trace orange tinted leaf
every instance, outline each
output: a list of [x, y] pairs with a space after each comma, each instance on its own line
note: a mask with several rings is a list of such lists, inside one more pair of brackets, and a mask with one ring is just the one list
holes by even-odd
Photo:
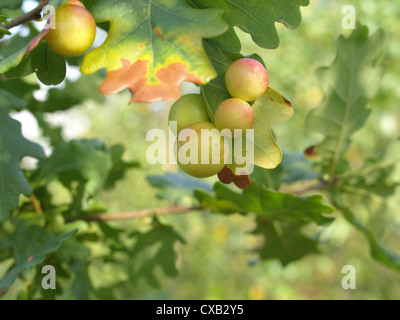
[[[122, 59], [123, 65], [121, 69], [109, 71], [106, 77], [99, 89], [104, 94], [115, 94], [127, 88], [132, 92], [132, 98], [131, 102], [138, 101], [153, 102], [159, 100], [173, 100], [180, 96], [180, 84], [184, 81], [190, 81], [195, 83], [202, 84], [201, 80], [188, 73], [188, 69], [185, 64], [177, 62], [161, 68], [155, 73], [155, 77], [159, 79], [159, 83], [148, 83], [147, 78], [149, 71], [149, 65], [150, 61], [139, 60], [131, 64], [128, 60]], [[132, 75], [136, 75], [134, 78]]]
[[101, 93], [113, 94], [128, 88], [132, 93], [132, 101], [152, 102], [160, 100], [178, 99], [180, 86], [183, 81], [189, 81], [199, 84], [205, 84], [215, 77], [216, 73], [209, 61], [202, 44], [202, 39], [215, 37], [225, 32], [227, 27], [221, 16], [223, 12], [219, 9], [194, 9], [183, 0], [162, 0], [124, 1], [100, 0], [88, 2], [87, 7], [93, 15], [98, 23], [109, 21], [110, 27], [107, 39], [101, 46], [91, 51], [85, 56], [81, 69], [82, 73], [92, 73], [104, 67], [107, 71], [106, 79], [100, 87]]

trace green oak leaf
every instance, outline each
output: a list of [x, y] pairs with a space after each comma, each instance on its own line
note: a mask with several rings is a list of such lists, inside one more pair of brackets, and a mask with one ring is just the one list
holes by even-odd
[[17, 207], [20, 194], [30, 196], [32, 192], [28, 184], [20, 167], [20, 162], [23, 157], [28, 156], [40, 159], [45, 157], [43, 149], [39, 145], [24, 138], [21, 131], [21, 124], [17, 121], [11, 118], [7, 112], [11, 109], [19, 109], [25, 106], [25, 102], [5, 91], [0, 90], [0, 181], [0, 220], [4, 220], [8, 218], [12, 209]]
[[215, 212], [227, 214], [252, 212], [268, 221], [287, 221], [297, 223], [313, 222], [317, 224], [324, 224], [332, 222], [332, 218], [325, 216], [326, 213], [330, 213], [335, 210], [331, 207], [324, 204], [322, 195], [316, 195], [305, 197], [301, 197], [290, 194], [282, 193], [271, 190], [259, 185], [253, 181], [252, 185], [240, 193], [234, 191], [225, 185], [218, 182], [214, 185], [214, 189], [212, 194], [206, 192], [202, 190], [195, 190], [195, 195], [203, 208], [209, 209]]
[[[246, 145], [254, 145], [254, 164], [263, 168], [270, 169], [275, 168], [282, 160], [282, 152], [279, 146], [274, 140], [271, 129], [271, 125], [277, 124], [289, 120], [293, 115], [293, 109], [291, 103], [272, 88], [268, 88], [264, 95], [257, 99], [252, 106], [254, 113], [254, 139], [251, 140], [247, 138]], [[217, 70], [218, 76], [206, 85], [202, 86], [201, 92], [205, 100], [210, 118], [214, 119], [215, 111], [220, 103], [231, 97], [226, 88], [225, 83], [225, 74], [227, 69], [232, 62], [245, 56], [238, 54], [233, 54], [226, 52], [212, 44], [207, 40], [205, 44], [206, 51], [211, 60], [214, 67]], [[255, 54], [247, 57], [260, 61], [263, 64], [262, 58]]]
[[[231, 27], [231, 32], [233, 31], [232, 27], [235, 26], [250, 34], [255, 43], [264, 48], [273, 49], [279, 47], [279, 39], [275, 24], [277, 22], [282, 23], [287, 27], [291, 29], [297, 28], [301, 22], [300, 6], [307, 6], [310, 0], [220, 0], [216, 1], [204, 0], [188, 0], [193, 5], [200, 8], [220, 8], [224, 10], [223, 17]], [[234, 52], [238, 52], [241, 50], [233, 51], [234, 47], [228, 43], [235, 37], [230, 36], [223, 39], [218, 39], [220, 43], [221, 48], [227, 51]]]
[[109, 151], [101, 141], [97, 140], [91, 140], [84, 139], [80, 140], [75, 140], [68, 142], [63, 142], [57, 145], [51, 156], [39, 162], [38, 174], [35, 178], [35, 184], [45, 184], [55, 179], [59, 178], [66, 187], [70, 188], [74, 181], [79, 181], [83, 185], [85, 190], [91, 195], [96, 195], [104, 185], [108, 175], [112, 167], [112, 159]]
[[283, 157], [282, 162], [277, 168], [268, 170], [256, 166], [251, 176], [252, 179], [265, 186], [271, 189], [279, 189], [282, 182], [289, 184], [299, 181], [319, 178], [319, 174], [313, 169], [313, 164], [310, 160], [306, 159], [303, 153], [284, 149], [283, 152], [285, 156]]
[[34, 37], [26, 38], [21, 37], [18, 35], [13, 37], [8, 41], [7, 46], [0, 48], [0, 74], [5, 74], [9, 78], [17, 78], [26, 76], [34, 72], [38, 69], [36, 62], [41, 62], [39, 69], [43, 67], [43, 61], [46, 57], [32, 61], [30, 53], [37, 47], [41, 40], [46, 34], [49, 31], [45, 30], [39, 33], [35, 29], [31, 28], [31, 34], [35, 35]]
[[111, 189], [115, 186], [116, 182], [124, 178], [126, 171], [132, 168], [137, 168], [141, 165], [137, 162], [127, 162], [122, 159], [123, 155], [125, 151], [124, 147], [121, 145], [115, 145], [110, 148], [111, 159], [112, 161], [112, 167], [107, 177], [105, 184], [105, 189]]
[[195, 189], [203, 189], [209, 191], [213, 190], [212, 189], [211, 185], [208, 183], [199, 179], [194, 178], [182, 172], [170, 173], [172, 172], [168, 172], [162, 175], [151, 175], [147, 176], [147, 179], [152, 186], [161, 190], [157, 194], [158, 198], [167, 200], [174, 203], [185, 202], [187, 205], [187, 196], [191, 195]]
[[386, 198], [394, 194], [395, 190], [400, 184], [400, 178], [398, 172], [400, 172], [400, 139], [399, 139], [388, 144], [383, 153], [379, 154], [372, 158], [366, 159], [364, 165], [358, 169], [353, 171], [350, 171], [340, 176], [341, 187], [351, 187], [361, 191], [360, 195], [363, 195], [365, 201], [374, 200], [371, 194], [381, 197], [383, 201]]
[[383, 67], [381, 61], [384, 50], [385, 36], [383, 31], [379, 30], [369, 38], [367, 27], [358, 25], [349, 38], [341, 36], [337, 42], [338, 54], [332, 66], [319, 69], [319, 75], [324, 86], [326, 95], [322, 105], [312, 110], [306, 118], [305, 126], [311, 130], [323, 134], [324, 138], [322, 142], [308, 149], [305, 153], [310, 154], [321, 164], [321, 172], [328, 172], [332, 182], [335, 175], [342, 172], [346, 168], [343, 164], [345, 160], [344, 155], [351, 142], [351, 136], [358, 130], [363, 127], [371, 111], [368, 107], [368, 102], [377, 93], [383, 73]]
[[30, 83], [22, 79], [0, 79], [0, 87], [5, 91], [7, 91], [17, 97], [26, 102], [26, 108], [31, 109], [37, 102], [33, 96], [33, 92], [40, 89], [40, 85], [36, 83]]
[[265, 169], [271, 169], [276, 167], [282, 162], [282, 153], [281, 149], [274, 139], [272, 134], [271, 127], [272, 125], [284, 122], [290, 119], [293, 115], [293, 109], [291, 103], [277, 92], [271, 88], [268, 88], [266, 92], [259, 98], [255, 102], [252, 107], [254, 114], [254, 122], [253, 126], [254, 132], [254, 140], [252, 140], [246, 135], [247, 144], [252, 143], [254, 146], [254, 164]]
[[37, 47], [32, 53], [31, 63], [34, 70], [38, 78], [43, 84], [48, 85], [57, 85], [61, 83], [64, 79], [66, 75], [66, 66], [64, 57], [60, 56], [50, 49], [46, 43], [40, 43]]
[[232, 53], [239, 53], [241, 50], [241, 44], [240, 40], [236, 34], [235, 30], [231, 27], [224, 33], [224, 34], [218, 37], [211, 39], [207, 39], [208, 42], [213, 45], [227, 52]]
[[23, 2], [23, 0], [15, 0], [11, 1], [7, 0], [0, 0], [0, 9], [8, 9], [12, 10], [20, 8]]
[[391, 268], [400, 269], [400, 253], [393, 250], [383, 243], [374, 232], [359, 219], [352, 211], [349, 206], [345, 204], [342, 194], [337, 191], [331, 191], [331, 196], [333, 205], [341, 211], [348, 222], [352, 224], [356, 228], [366, 237], [370, 245], [370, 249], [372, 257], [384, 265]]
[[132, 93], [132, 101], [152, 102], [159, 100], [167, 100], [179, 98], [181, 83], [186, 80], [200, 84], [206, 83], [217, 75], [203, 50], [202, 39], [215, 37], [224, 33], [228, 27], [222, 18], [222, 10], [213, 8], [202, 10], [193, 8], [184, 1], [180, 0], [149, 0], [131, 1], [125, 0], [116, 2], [112, 0], [93, 0], [84, 2], [93, 15], [97, 23], [110, 22], [108, 37], [102, 45], [85, 55], [81, 69], [82, 73], [92, 73], [102, 68], [107, 69], [107, 76], [100, 88], [101, 93], [112, 94], [128, 88]]
[[0, 74], [4, 73], [6, 77], [10, 79], [21, 78], [29, 75], [33, 73], [34, 69], [32, 68], [31, 59], [30, 55], [26, 55], [26, 48], [18, 51], [9, 56], [3, 60], [0, 61]]
[[304, 225], [300, 223], [274, 222], [266, 222], [259, 218], [257, 221], [257, 227], [252, 233], [256, 235], [261, 235], [264, 237], [264, 241], [263, 245], [255, 250], [259, 255], [261, 260], [278, 259], [284, 266], [292, 262], [298, 260], [307, 255], [310, 254], [319, 252], [317, 246], [318, 242], [309, 238], [302, 234], [301, 227]]
[[5, 35], [11, 35], [11, 32], [7, 29], [0, 27], [0, 39]]
[[90, 279], [88, 267], [89, 267], [89, 262], [85, 262], [77, 260], [73, 260], [70, 266], [75, 275], [75, 278], [71, 288], [74, 296], [77, 300], [90, 300], [90, 294], [93, 290], [91, 279]]
[[[251, 179], [260, 184], [272, 190], [278, 190], [280, 187], [282, 183], [282, 176], [284, 173], [282, 164], [277, 167], [278, 168], [270, 169], [266, 169], [259, 167], [255, 166], [251, 175]], [[286, 160], [286, 157], [282, 158]]]
[[135, 232], [131, 235], [136, 241], [129, 253], [130, 259], [129, 257], [130, 272], [129, 277], [133, 283], [137, 283], [139, 279], [144, 279], [151, 285], [158, 288], [160, 285], [154, 273], [156, 268], [160, 267], [165, 274], [170, 277], [175, 277], [179, 274], [176, 266], [177, 254], [174, 248], [176, 243], [185, 243], [185, 241], [171, 226], [163, 224], [156, 218], [155, 218], [152, 225], [152, 229], [146, 232]]
[[0, 14], [0, 24], [6, 23], [4, 24], [9, 24], [9, 20], [8, 22], [6, 15], [4, 15]]
[[[6, 58], [0, 61], [0, 74], [4, 73], [6, 77], [11, 79], [24, 77], [33, 73], [35, 73], [41, 82], [46, 85], [56, 85], [61, 83], [64, 79], [66, 75], [66, 66], [64, 57], [61, 56], [53, 52], [44, 42], [40, 42], [46, 32], [42, 32], [38, 34], [30, 41], [20, 37], [17, 35], [10, 40], [12, 45], [14, 41], [16, 46], [24, 46], [19, 50], [7, 55], [7, 50], [0, 50], [0, 55], [2, 55]], [[37, 33], [36, 31], [32, 31], [32, 33]], [[21, 44], [23, 40], [25, 43]]]
[[360, 231], [364, 234], [370, 244], [372, 255], [378, 261], [390, 267], [396, 268], [400, 268], [400, 254], [389, 247], [395, 247], [400, 235], [399, 230], [399, 224], [397, 218], [397, 210], [396, 195], [400, 189], [400, 161], [400, 142], [397, 140], [392, 142], [387, 145], [384, 152], [366, 160], [363, 166], [358, 169], [340, 176], [336, 190], [331, 190], [335, 204], [342, 212], [345, 218]]
[[[38, 112], [41, 113], [43, 112], [48, 113], [67, 110], [87, 100], [91, 100], [99, 103], [103, 103], [106, 97], [98, 92], [98, 86], [101, 82], [99, 74], [96, 73], [89, 76], [87, 75], [81, 75], [77, 81], [66, 80], [64, 89], [56, 88], [51, 88], [48, 92], [48, 98], [44, 101], [38, 101], [28, 107], [34, 113]], [[72, 91], [75, 94], [71, 94]]]
[[190, 176], [181, 172], [174, 173], [168, 172], [162, 175], [153, 175], [147, 176], [147, 179], [152, 186], [156, 188], [164, 188], [168, 189], [173, 188], [179, 189], [186, 190], [190, 192], [194, 191], [196, 189], [203, 189], [208, 191], [212, 190], [210, 185], [206, 182], [198, 179], [193, 178]]
[[215, 183], [213, 193], [208, 193], [202, 190], [196, 190], [195, 195], [204, 209], [208, 209], [214, 212], [227, 214], [238, 213], [246, 214], [251, 212], [255, 214], [257, 226], [253, 233], [262, 235], [265, 241], [263, 245], [255, 250], [259, 254], [261, 259], [278, 259], [285, 265], [292, 261], [297, 260], [309, 253], [318, 253], [317, 246], [318, 242], [303, 235], [301, 228], [308, 224], [312, 223], [323, 225], [330, 223], [333, 219], [325, 215], [334, 211], [332, 207], [323, 204], [323, 196], [317, 195], [302, 197], [278, 192], [270, 190], [258, 184], [253, 181], [251, 186], [239, 193], [234, 191], [225, 185], [220, 183]]
[[[26, 76], [36, 71], [39, 78], [45, 84], [58, 84], [65, 78], [65, 59], [62, 57], [47, 49], [47, 45], [41, 42], [50, 29], [44, 29], [39, 32], [33, 25], [29, 25], [30, 33], [29, 37], [22, 37], [18, 34], [5, 41], [6, 45], [0, 46], [0, 74], [4, 74], [9, 78], [18, 78]], [[52, 0], [47, 4], [56, 8], [61, 4], [61, 0]], [[31, 53], [35, 51], [40, 43], [39, 50], [33, 58]], [[64, 73], [63, 79], [60, 79]]]
[[34, 225], [28, 225], [22, 222], [18, 222], [14, 233], [7, 235], [2, 241], [1, 246], [5, 249], [12, 248], [15, 260], [15, 266], [10, 270], [6, 274], [0, 281], [0, 289], [4, 289], [10, 287], [14, 282], [20, 272], [26, 269], [34, 267], [44, 260], [46, 255], [55, 251], [61, 246], [63, 242], [71, 237], [76, 231], [72, 231], [55, 236], [51, 234], [44, 228]]

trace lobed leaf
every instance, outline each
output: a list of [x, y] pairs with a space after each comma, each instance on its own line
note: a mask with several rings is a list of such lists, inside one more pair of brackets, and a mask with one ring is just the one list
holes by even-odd
[[20, 194], [30, 196], [32, 192], [20, 167], [20, 162], [23, 157], [28, 156], [40, 159], [45, 157], [43, 149], [39, 145], [24, 138], [21, 131], [21, 124], [9, 116], [8, 111], [14, 108], [18, 109], [25, 106], [25, 102], [12, 95], [4, 90], [0, 90], [0, 221], [8, 219], [11, 210], [17, 207]]
[[197, 7], [204, 8], [218, 7], [224, 10], [223, 16], [230, 26], [229, 34], [226, 34], [225, 39], [219, 39], [220, 45], [224, 50], [232, 52], [240, 52], [240, 47], [237, 51], [237, 46], [232, 47], [229, 42], [235, 41], [235, 34], [233, 28], [235, 26], [250, 34], [255, 43], [264, 48], [273, 49], [279, 47], [279, 38], [275, 26], [275, 22], [283, 23], [287, 27], [291, 29], [297, 28], [300, 24], [301, 20], [300, 6], [307, 6], [310, 0], [254, 0], [250, 1], [246, 0], [220, 0], [216, 1], [202, 0], [190, 0], [188, 1]]
[[168, 277], [175, 277], [178, 275], [178, 271], [176, 267], [177, 254], [174, 248], [176, 243], [185, 243], [184, 239], [169, 225], [162, 224], [159, 220], [155, 219], [151, 230], [146, 232], [134, 232], [132, 235], [136, 241], [129, 253], [130, 257], [129, 262], [131, 266], [130, 271], [130, 278], [133, 283], [137, 283], [139, 279], [144, 278], [151, 286], [158, 287], [160, 286], [159, 282], [155, 276], [155, 270], [158, 266]]
[[[30, 42], [24, 44], [22, 48], [8, 55], [0, 61], [0, 75], [7, 72], [7, 76], [13, 78], [18, 77], [22, 77], [30, 74], [36, 71], [37, 67], [34, 62], [31, 61], [30, 53], [34, 50], [49, 31], [49, 29], [45, 29], [39, 33], [32, 39], [28, 41]], [[46, 57], [41, 58], [46, 60]], [[18, 39], [23, 39], [19, 37]], [[0, 50], [0, 54], [2, 53]], [[42, 60], [39, 61], [42, 62]]]
[[227, 27], [221, 16], [222, 11], [218, 9], [197, 10], [191, 7], [183, 0], [163, 0], [119, 1], [117, 6], [113, 0], [85, 1], [97, 23], [110, 22], [108, 37], [102, 45], [85, 55], [81, 69], [82, 73], [92, 73], [101, 68], [105, 68], [107, 72], [106, 79], [100, 87], [101, 93], [110, 94], [119, 92], [127, 88], [132, 92], [132, 101], [154, 102], [160, 100], [169, 100], [179, 98], [180, 86], [183, 81], [189, 81], [200, 84], [204, 84], [217, 75], [209, 62], [202, 45], [202, 39], [206, 38], [215, 37], [226, 31]]
[[46, 43], [42, 43], [32, 52], [32, 58], [31, 63], [36, 74], [38, 78], [43, 84], [48, 85], [57, 85], [61, 83], [64, 79], [66, 75], [66, 66], [64, 57], [60, 56], [50, 49]]
[[7, 0], [0, 0], [0, 9], [7, 9], [14, 10], [20, 8], [23, 2], [23, 0], [15, 0], [11, 1]]
[[273, 191], [259, 185], [253, 181], [252, 185], [240, 193], [234, 192], [226, 186], [220, 183], [215, 183], [213, 194], [208, 193], [200, 190], [195, 190], [195, 195], [203, 208], [209, 209], [215, 212], [227, 214], [238, 213], [245, 214], [251, 212], [256, 214], [256, 218], [257, 228], [251, 233], [263, 235], [265, 241], [263, 245], [255, 249], [255, 252], [259, 253], [261, 259], [279, 259], [283, 265], [301, 258], [307, 254], [312, 253], [317, 253], [317, 241], [306, 236], [301, 231], [304, 226], [311, 222], [320, 225], [324, 225], [330, 223], [333, 219], [324, 215], [335, 210], [331, 207], [324, 204], [322, 195], [317, 195], [306, 197], [301, 197]]
[[357, 218], [349, 207], [344, 202], [341, 194], [337, 192], [332, 192], [331, 195], [333, 204], [342, 212], [347, 221], [359, 230], [367, 239], [370, 245], [370, 249], [372, 257], [378, 261], [386, 266], [391, 268], [400, 269], [400, 253], [393, 250], [384, 244], [372, 230], [364, 224]]
[[100, 140], [89, 140], [83, 139], [60, 143], [54, 150], [51, 156], [39, 162], [39, 166], [38, 173], [36, 177], [36, 183], [43, 184], [58, 178], [69, 188], [73, 181], [79, 181], [84, 185], [84, 189], [91, 195], [95, 195], [104, 185], [108, 175], [112, 167], [112, 159], [110, 154], [105, 145]]
[[68, 232], [57, 236], [51, 235], [47, 230], [35, 225], [28, 225], [22, 222], [18, 222], [14, 233], [10, 234], [3, 239], [2, 244], [3, 249], [11, 248], [13, 251], [16, 265], [10, 270], [6, 274], [0, 281], [0, 289], [4, 289], [10, 287], [16, 279], [19, 273], [26, 269], [36, 266], [43, 261], [46, 255], [57, 250], [65, 240], [69, 239], [76, 232], [74, 231]]
[[137, 162], [127, 162], [122, 159], [123, 155], [125, 151], [124, 147], [121, 145], [113, 145], [110, 149], [112, 164], [111, 170], [109, 172], [105, 184], [104, 189], [111, 189], [115, 186], [116, 182], [124, 178], [126, 171], [132, 168], [137, 168], [141, 165]]
[[272, 134], [271, 126], [289, 120], [293, 115], [293, 109], [291, 103], [277, 92], [269, 87], [264, 95], [257, 99], [253, 105], [254, 119], [254, 123], [253, 127], [254, 131], [254, 142], [247, 137], [247, 143], [254, 143], [254, 164], [262, 168], [271, 169], [276, 167], [282, 160], [282, 152], [279, 146], [275, 141]]
[[305, 152], [321, 163], [321, 172], [328, 172], [332, 182], [335, 175], [343, 172], [346, 168], [344, 161], [344, 155], [351, 142], [351, 136], [364, 125], [371, 112], [368, 106], [368, 102], [377, 92], [383, 73], [381, 58], [384, 50], [385, 36], [383, 31], [379, 30], [369, 38], [367, 26], [358, 26], [349, 38], [340, 37], [337, 43], [338, 55], [330, 68], [320, 68], [319, 74], [325, 87], [326, 96], [322, 105], [311, 111], [306, 119], [306, 127], [313, 131], [321, 133], [324, 137], [323, 141], [316, 146], [310, 148]]
[[306, 197], [301, 197], [290, 194], [282, 193], [270, 190], [254, 182], [251, 186], [239, 193], [220, 183], [216, 183], [212, 194], [199, 190], [195, 190], [195, 195], [202, 207], [217, 212], [228, 214], [253, 212], [267, 221], [277, 220], [281, 221], [304, 222], [313, 222], [317, 224], [325, 224], [331, 222], [331, 218], [325, 216], [326, 213], [330, 213], [334, 211], [332, 207], [326, 205], [322, 203], [323, 198], [321, 195], [317, 195]]
[[257, 235], [261, 235], [264, 237], [264, 241], [263, 245], [255, 250], [259, 255], [261, 260], [274, 259], [278, 259], [282, 264], [284, 266], [292, 262], [300, 259], [306, 255], [319, 252], [317, 246], [318, 242], [309, 238], [302, 234], [301, 227], [304, 225], [300, 223], [274, 222], [270, 223], [258, 218], [257, 221], [257, 228], [251, 233]]

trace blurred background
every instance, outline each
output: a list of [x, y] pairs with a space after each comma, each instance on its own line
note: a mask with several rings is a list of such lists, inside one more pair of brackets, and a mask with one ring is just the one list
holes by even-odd
[[[277, 261], [259, 262], [249, 249], [258, 241], [248, 233], [254, 228], [253, 218], [236, 215], [228, 217], [213, 214], [193, 213], [164, 216], [162, 220], [173, 224], [186, 240], [186, 244], [177, 246], [179, 277], [171, 279], [159, 272], [160, 288], [153, 288], [143, 281], [134, 286], [123, 284], [125, 276], [118, 268], [95, 263], [91, 266], [90, 275], [94, 286], [104, 286], [108, 283], [121, 282], [115, 293], [119, 299], [391, 299], [400, 298], [400, 272], [386, 268], [370, 258], [368, 242], [340, 216], [324, 233], [327, 242], [320, 246], [322, 254], [307, 257], [284, 268]], [[250, 36], [238, 30], [243, 46], [243, 54], [257, 53], [263, 57], [267, 67], [271, 86], [292, 102], [296, 115], [288, 122], [274, 127], [275, 134], [280, 145], [286, 150], [301, 151], [317, 141], [318, 137], [309, 133], [304, 126], [305, 115], [322, 101], [323, 95], [314, 71], [320, 66], [330, 65], [336, 56], [335, 42], [340, 34], [350, 35], [351, 30], [342, 30], [342, 6], [355, 5], [358, 20], [369, 27], [371, 35], [379, 28], [383, 28], [387, 35], [386, 71], [379, 94], [369, 106], [374, 110], [366, 126], [355, 135], [354, 146], [348, 151], [353, 164], [357, 165], [359, 154], [365, 156], [377, 154], [388, 142], [400, 135], [400, 115], [399, 111], [400, 87], [400, 66], [397, 62], [400, 55], [400, 7], [396, 1], [378, 1], [370, 0], [348, 1], [311, 0], [310, 6], [302, 8], [303, 21], [298, 29], [289, 31], [282, 25], [277, 25], [281, 42], [278, 50], [267, 50], [257, 47], [251, 40]], [[48, 120], [63, 127], [63, 134], [66, 139], [85, 138], [100, 138], [108, 144], [123, 144], [126, 149], [125, 160], [139, 161], [144, 168], [131, 170], [115, 189], [103, 194], [110, 212], [119, 212], [145, 208], [163, 207], [170, 204], [156, 195], [160, 191], [152, 187], [146, 179], [146, 175], [178, 170], [175, 166], [150, 166], [146, 161], [146, 132], [153, 127], [166, 129], [170, 102], [150, 104], [129, 104], [130, 94], [124, 93], [113, 96], [107, 96], [104, 103], [88, 102], [64, 112], [58, 112], [48, 116]], [[49, 143], [43, 138], [33, 117], [27, 111], [13, 115], [22, 122], [25, 136], [44, 145]], [[341, 285], [343, 265], [354, 265], [357, 271], [357, 290], [344, 290]], [[122, 222], [124, 228], [139, 229], [149, 224], [148, 218]], [[71, 67], [68, 72], [69, 80], [76, 81], [79, 76], [77, 68]], [[182, 93], [198, 92], [198, 88], [190, 84], [183, 84]], [[94, 242], [91, 246], [94, 262], [100, 250]], [[39, 96], [46, 96], [46, 88], [35, 93]], [[26, 1], [24, 9], [29, 10], [32, 1]], [[61, 203], [63, 198], [62, 188], [58, 186]], [[17, 290], [18, 284], [7, 293], [11, 296], [13, 290]], [[210, 185], [216, 180], [208, 179]]]

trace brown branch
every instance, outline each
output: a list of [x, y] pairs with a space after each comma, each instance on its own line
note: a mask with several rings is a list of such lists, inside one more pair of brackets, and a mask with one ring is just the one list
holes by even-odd
[[[155, 214], [160, 215], [172, 214], [205, 209], [198, 207], [179, 207], [174, 206], [170, 207], [148, 209], [145, 209], [127, 212], [115, 213], [112, 214], [108, 213], [103, 213], [92, 215], [73, 217], [67, 218], [64, 222], [69, 223], [77, 220], [102, 222], [105, 221], [115, 221], [133, 219], [147, 217]], [[282, 190], [282, 192], [286, 192], [295, 195], [301, 195], [310, 191], [323, 190], [327, 187], [327, 182], [320, 182], [320, 183], [308, 186], [301, 189], [293, 190]]]
[[8, 24], [4, 24], [0, 26], [6, 29], [10, 29], [14, 27], [27, 22], [35, 19], [39, 16], [41, 11], [42, 11], [42, 8], [48, 4], [50, 0], [42, 0], [37, 7], [29, 12], [14, 19]]
[[316, 184], [305, 187], [301, 189], [284, 191], [282, 192], [286, 192], [295, 195], [301, 195], [310, 191], [322, 190], [326, 189], [327, 185], [326, 182], [323, 182]]
[[104, 221], [114, 221], [141, 218], [155, 214], [160, 215], [188, 212], [189, 211], [199, 210], [202, 208], [196, 207], [167, 207], [165, 208], [144, 209], [128, 212], [116, 213], [112, 214], [104, 213], [93, 215], [84, 216], [67, 218], [66, 223], [72, 222], [78, 220], [103, 222]]

